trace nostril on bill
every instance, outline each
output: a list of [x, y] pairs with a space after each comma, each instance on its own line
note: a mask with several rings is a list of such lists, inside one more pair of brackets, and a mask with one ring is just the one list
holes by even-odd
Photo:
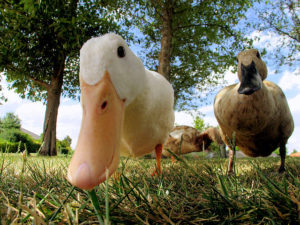
[[104, 101], [101, 106], [101, 109], [104, 110], [106, 108], [108, 103], [106, 102], [108, 101]]

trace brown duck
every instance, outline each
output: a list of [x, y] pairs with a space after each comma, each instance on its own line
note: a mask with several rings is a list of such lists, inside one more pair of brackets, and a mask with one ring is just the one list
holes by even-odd
[[235, 142], [239, 149], [247, 155], [253, 157], [264, 156], [269, 156], [276, 148], [280, 147], [281, 164], [278, 172], [283, 172], [285, 168], [286, 144], [294, 129], [294, 122], [285, 96], [281, 88], [274, 83], [269, 81], [265, 81], [267, 74], [267, 69], [266, 65], [262, 60], [258, 50], [254, 49], [250, 49], [239, 53], [237, 57], [238, 65], [238, 76], [240, 83], [228, 86], [223, 89], [216, 95], [214, 103], [214, 112], [217, 120], [220, 126], [221, 135], [223, 140], [229, 147], [229, 162], [228, 173], [232, 172], [233, 158], [233, 152], [230, 148], [228, 141], [233, 139], [233, 135], [235, 132]]

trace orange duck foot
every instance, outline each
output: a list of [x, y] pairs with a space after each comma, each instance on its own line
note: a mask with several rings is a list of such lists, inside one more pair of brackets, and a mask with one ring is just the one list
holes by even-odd
[[113, 174], [113, 176], [118, 183], [120, 182], [120, 175], [116, 170]]
[[175, 164], [176, 161], [174, 156], [171, 156], [171, 160], [172, 164]]
[[157, 169], [154, 170], [152, 174], [152, 176], [156, 176], [154, 175], [158, 176], [161, 175], [162, 171], [161, 170], [161, 163], [160, 165], [161, 160], [163, 147], [162, 144], [157, 144], [159, 145], [156, 145], [155, 149], [156, 157], [157, 165]]

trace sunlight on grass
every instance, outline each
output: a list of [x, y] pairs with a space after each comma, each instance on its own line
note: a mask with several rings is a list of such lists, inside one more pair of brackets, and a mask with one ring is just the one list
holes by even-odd
[[170, 159], [162, 159], [163, 174], [159, 177], [150, 175], [155, 167], [155, 160], [149, 159], [134, 159], [122, 158], [118, 171], [118, 176], [112, 177], [105, 182], [89, 192], [72, 187], [65, 178], [70, 157], [62, 156], [53, 157], [27, 156], [21, 154], [1, 154], [0, 155], [0, 218], [1, 224], [59, 224], [156, 224], [217, 224], [221, 223], [256, 224], [283, 224], [287, 223], [296, 224], [300, 218], [300, 159], [287, 158], [287, 174], [277, 174], [277, 168], [280, 162], [278, 158], [236, 159], [236, 174], [228, 177], [226, 173], [228, 159], [197, 159], [177, 157], [173, 163]]

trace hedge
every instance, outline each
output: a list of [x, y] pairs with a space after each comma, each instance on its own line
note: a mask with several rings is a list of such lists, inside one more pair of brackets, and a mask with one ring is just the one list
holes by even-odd
[[4, 140], [0, 140], [0, 152], [13, 153], [15, 153], [19, 151], [22, 152], [23, 152], [26, 148], [28, 153], [35, 153], [39, 150], [40, 146], [40, 144], [38, 143], [29, 143], [29, 146], [28, 143], [16, 142], [11, 142]]
[[16, 129], [9, 129], [0, 133], [0, 150], [1, 152], [5, 152], [14, 153], [18, 151], [23, 151], [27, 148], [28, 153], [34, 153], [38, 151], [40, 147], [41, 144], [37, 141], [33, 140], [31, 136]]

